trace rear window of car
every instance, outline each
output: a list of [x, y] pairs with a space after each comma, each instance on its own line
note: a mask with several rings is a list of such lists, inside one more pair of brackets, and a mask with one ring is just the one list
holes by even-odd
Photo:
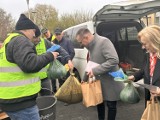
[[119, 35], [120, 39], [119, 40], [125, 41], [126, 40], [130, 40], [128, 41], [133, 40], [137, 40], [137, 36], [138, 32], [137, 28], [135, 26], [133, 27], [129, 27], [121, 28], [119, 32]]

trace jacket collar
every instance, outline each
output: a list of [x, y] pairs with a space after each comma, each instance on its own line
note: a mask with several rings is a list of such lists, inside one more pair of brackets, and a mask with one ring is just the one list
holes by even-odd
[[94, 38], [93, 39], [86, 47], [87, 49], [91, 49], [94, 44], [96, 43], [97, 35], [98, 34], [94, 34]]
[[11, 33], [17, 33], [21, 34], [26, 37], [28, 38], [26, 35], [21, 32], [17, 30], [15, 30]]
[[160, 75], [160, 59], [157, 58], [156, 66], [155, 67], [153, 75], [152, 84], [154, 84], [158, 79], [159, 81]]

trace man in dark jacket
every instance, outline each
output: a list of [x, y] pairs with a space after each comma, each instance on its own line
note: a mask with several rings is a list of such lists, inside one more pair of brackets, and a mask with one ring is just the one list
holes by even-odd
[[[71, 58], [71, 61], [74, 57], [75, 53], [73, 45], [71, 42], [72, 41], [63, 36], [62, 29], [58, 28], [56, 28], [54, 32], [55, 34], [56, 40], [55, 38], [54, 43], [59, 45], [65, 49], [67, 51]], [[64, 64], [66, 64], [65, 61], [62, 60], [61, 62]]]
[[0, 75], [0, 109], [7, 113], [9, 117], [13, 120], [38, 120], [40, 119], [37, 105], [36, 104], [36, 98], [41, 88], [39, 76], [38, 71], [39, 71], [44, 67], [55, 59], [59, 54], [58, 52], [48, 52], [41, 55], [36, 55], [36, 50], [34, 45], [31, 41], [35, 35], [36, 28], [37, 26], [29, 19], [23, 14], [21, 14], [21, 15], [15, 26], [15, 31], [9, 35], [5, 41], [3, 46], [0, 50], [0, 55], [2, 55], [2, 57], [0, 57], [0, 70], [1, 68]]
[[[58, 28], [57, 27], [54, 31], [56, 39], [53, 41], [54, 43], [59, 45], [65, 49], [68, 53], [70, 55], [71, 61], [74, 57], [75, 53], [74, 48], [70, 40], [69, 40], [65, 37], [63, 36], [62, 29]], [[59, 79], [60, 86], [64, 83], [65, 79], [69, 76], [69, 73], [67, 73], [66, 77], [63, 79]], [[61, 58], [60, 61], [63, 65], [67, 64], [64, 59], [65, 58]]]

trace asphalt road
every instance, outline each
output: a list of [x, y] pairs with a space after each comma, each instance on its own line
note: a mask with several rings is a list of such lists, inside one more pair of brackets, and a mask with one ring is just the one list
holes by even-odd
[[[72, 104], [68, 106], [64, 106], [64, 103], [59, 101], [58, 101], [56, 105], [56, 120], [98, 120], [97, 118], [97, 114], [96, 107], [91, 107], [87, 108], [81, 103], [76, 104]], [[140, 94], [141, 98], [140, 102], [136, 104], [129, 104], [119, 101], [118, 102], [117, 108], [117, 113], [116, 120], [140, 120], [142, 114], [144, 110], [144, 92], [143, 88], [138, 87], [137, 89]], [[106, 112], [106, 117], [107, 115], [107, 111]], [[107, 107], [105, 108], [107, 109]]]

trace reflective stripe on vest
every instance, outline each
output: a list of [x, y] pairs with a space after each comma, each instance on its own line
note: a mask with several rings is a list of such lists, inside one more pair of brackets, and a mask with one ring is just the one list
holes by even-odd
[[[40, 42], [36, 45], [36, 50], [38, 55], [40, 55], [44, 53], [46, 53], [46, 49], [45, 40], [42, 38], [40, 38]], [[47, 66], [43, 68], [39, 71], [39, 75], [40, 79], [48, 78], [47, 77], [47, 72], [48, 66]]]
[[39, 81], [39, 77], [35, 78], [32, 78], [19, 81], [5, 82], [0, 82], [0, 87], [13, 87], [26, 85], [34, 83]]
[[[0, 67], [0, 72], [3, 72], [1, 73], [6, 72], [19, 72], [21, 69], [20, 68], [16, 66], [16, 67], [9, 68], [5, 67]], [[46, 72], [48, 68], [43, 68], [39, 71], [42, 72]]]
[[0, 50], [0, 99], [11, 99], [20, 98], [28, 96], [33, 95], [39, 92], [41, 88], [40, 80], [38, 74], [36, 73], [25, 73], [19, 68], [17, 64], [13, 63], [10, 63], [6, 58], [5, 48], [7, 43], [9, 43], [12, 38], [13, 40], [13, 37], [22, 36], [21, 34], [16, 33], [12, 33], [5, 39], [3, 47]]
[[0, 67], [0, 72], [4, 73], [3, 72], [5, 73], [6, 72], [21, 72], [21, 69], [17, 66], [13, 66], [15, 67]]

